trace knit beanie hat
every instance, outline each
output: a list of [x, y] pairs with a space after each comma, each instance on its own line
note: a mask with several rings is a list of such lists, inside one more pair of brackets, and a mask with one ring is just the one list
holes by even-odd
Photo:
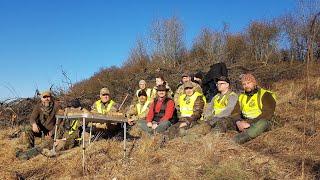
[[242, 74], [241, 77], [241, 82], [243, 82], [247, 81], [251, 82], [255, 85], [257, 85], [257, 83], [256, 79], [252, 74], [248, 73], [246, 74]]

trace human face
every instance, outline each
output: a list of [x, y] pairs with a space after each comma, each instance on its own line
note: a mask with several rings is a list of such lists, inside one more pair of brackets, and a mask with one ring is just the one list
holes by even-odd
[[217, 84], [216, 83], [219, 92], [224, 93], [228, 91], [229, 89], [229, 83], [228, 83], [224, 81], [218, 81]]
[[52, 97], [48, 95], [45, 95], [41, 97], [41, 101], [44, 106], [47, 107], [49, 106], [51, 101]]
[[253, 90], [254, 90], [255, 86], [255, 84], [253, 82], [249, 81], [243, 81], [242, 83], [243, 89], [246, 91], [244, 92], [249, 92]]
[[183, 90], [185, 90], [185, 94], [188, 96], [192, 96], [194, 92], [193, 88], [188, 87]]
[[165, 97], [166, 95], [166, 91], [165, 91], [159, 90], [161, 91], [157, 91], [157, 95], [161, 98]]
[[146, 88], [146, 84], [144, 83], [140, 83], [139, 86], [139, 88], [143, 90], [144, 89]]
[[104, 103], [108, 102], [110, 98], [110, 95], [108, 94], [101, 94], [100, 97], [101, 101]]
[[190, 81], [191, 79], [191, 77], [189, 76], [186, 76], [182, 77], [182, 83], [185, 83]]
[[143, 95], [142, 94], [139, 98], [139, 102], [144, 103], [147, 101], [147, 97]]

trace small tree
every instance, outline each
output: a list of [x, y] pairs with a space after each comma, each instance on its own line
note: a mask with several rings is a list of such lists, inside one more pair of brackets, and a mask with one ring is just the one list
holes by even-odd
[[247, 49], [247, 45], [246, 43], [245, 36], [241, 34], [238, 34], [234, 35], [228, 35], [226, 41], [225, 51], [227, 60], [231, 63], [235, 63], [243, 57], [244, 57]]
[[198, 54], [202, 54], [203, 57], [206, 61], [215, 63], [221, 61], [222, 57], [224, 53], [224, 44], [225, 40], [224, 36], [222, 32], [216, 32], [208, 28], [203, 28], [205, 29], [202, 29], [200, 34], [196, 37], [196, 39], [192, 48], [192, 51]]
[[176, 17], [173, 17], [169, 19], [160, 20], [156, 20], [153, 24], [151, 30], [151, 41], [153, 42], [154, 48], [153, 53], [153, 57], [161, 57], [162, 60], [164, 64], [168, 63], [173, 64], [174, 68], [176, 64], [180, 64], [185, 50], [184, 35], [184, 29], [182, 24], [180, 20]]
[[276, 25], [275, 23], [264, 22], [254, 21], [249, 26], [248, 31], [247, 29], [248, 37], [248, 42], [249, 48], [253, 58], [257, 61], [261, 61], [267, 64], [272, 53], [276, 51], [277, 47], [277, 39], [279, 35], [280, 30], [279, 29]]

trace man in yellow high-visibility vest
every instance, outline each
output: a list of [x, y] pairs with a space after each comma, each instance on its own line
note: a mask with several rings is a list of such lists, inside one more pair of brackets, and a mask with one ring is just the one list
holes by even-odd
[[149, 107], [151, 103], [145, 90], [142, 90], [138, 92], [139, 102], [134, 105], [132, 105], [130, 106], [128, 111], [126, 115], [127, 115], [128, 119], [128, 123], [129, 125], [133, 125], [139, 120], [145, 120], [146, 117], [149, 110]]
[[270, 122], [274, 114], [276, 106], [276, 102], [274, 93], [270, 91], [264, 89], [257, 86], [257, 82], [255, 78], [252, 74], [243, 74], [241, 78], [242, 85], [245, 93], [240, 94], [238, 100], [237, 104], [234, 110], [231, 115], [232, 119], [240, 133], [236, 135], [233, 139], [234, 142], [241, 144], [246, 142], [260, 135], [265, 131], [269, 130], [270, 126]]
[[[100, 99], [95, 102], [92, 106], [91, 109], [92, 109], [91, 112], [106, 115], [117, 112], [118, 108], [117, 109], [118, 105], [115, 101], [114, 102], [111, 98], [110, 92], [108, 88], [105, 87], [100, 90]], [[121, 128], [120, 124], [108, 123], [102, 123], [104, 124], [98, 123], [93, 123], [93, 125], [95, 128], [94, 127], [93, 132], [99, 132], [97, 131], [103, 132], [103, 135], [101, 136], [106, 136], [111, 137], [118, 132]], [[107, 131], [104, 130], [108, 129], [107, 130]]]
[[100, 91], [100, 99], [95, 102], [92, 107], [92, 112], [103, 114], [105, 115], [110, 112], [116, 112], [117, 110], [116, 106], [118, 105], [112, 100], [110, 96], [110, 92], [108, 88], [102, 88]]
[[196, 83], [191, 81], [191, 77], [189, 73], [185, 72], [184, 72], [181, 77], [181, 83], [177, 90], [175, 91], [174, 98], [175, 106], [178, 107], [179, 103], [179, 98], [183, 93], [184, 95], [184, 87], [183, 85], [187, 82], [191, 83], [193, 86], [194, 91], [195, 91], [202, 94], [202, 89], [200, 85]]
[[230, 79], [224, 76], [219, 77], [217, 81], [216, 85], [218, 89], [219, 93], [214, 96], [211, 101], [208, 105], [205, 111], [204, 118], [205, 116], [205, 122], [215, 129], [217, 131], [225, 131], [227, 130], [223, 128], [224, 118], [225, 118], [230, 116], [232, 111], [233, 111], [238, 99], [238, 95], [231, 90], [230, 85]]
[[185, 82], [182, 86], [184, 90], [184, 93], [179, 96], [179, 106], [177, 107], [178, 111], [178, 113], [179, 121], [169, 129], [169, 134], [170, 138], [172, 138], [176, 136], [182, 136], [186, 133], [185, 132], [184, 130], [188, 129], [198, 122], [197, 121], [202, 117], [203, 108], [204, 108], [206, 101], [206, 100], [202, 93], [195, 91], [195, 88], [192, 82]]

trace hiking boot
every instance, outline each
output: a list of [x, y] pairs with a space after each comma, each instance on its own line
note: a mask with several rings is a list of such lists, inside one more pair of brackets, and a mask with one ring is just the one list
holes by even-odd
[[31, 158], [36, 156], [40, 153], [38, 149], [36, 148], [32, 148], [26, 151], [27, 152], [17, 151], [16, 153], [16, 157], [21, 160], [27, 160], [31, 159]]
[[243, 133], [240, 133], [234, 136], [234, 138], [232, 139], [235, 143], [240, 144], [242, 144], [251, 140], [251, 137], [245, 132], [241, 132]]

